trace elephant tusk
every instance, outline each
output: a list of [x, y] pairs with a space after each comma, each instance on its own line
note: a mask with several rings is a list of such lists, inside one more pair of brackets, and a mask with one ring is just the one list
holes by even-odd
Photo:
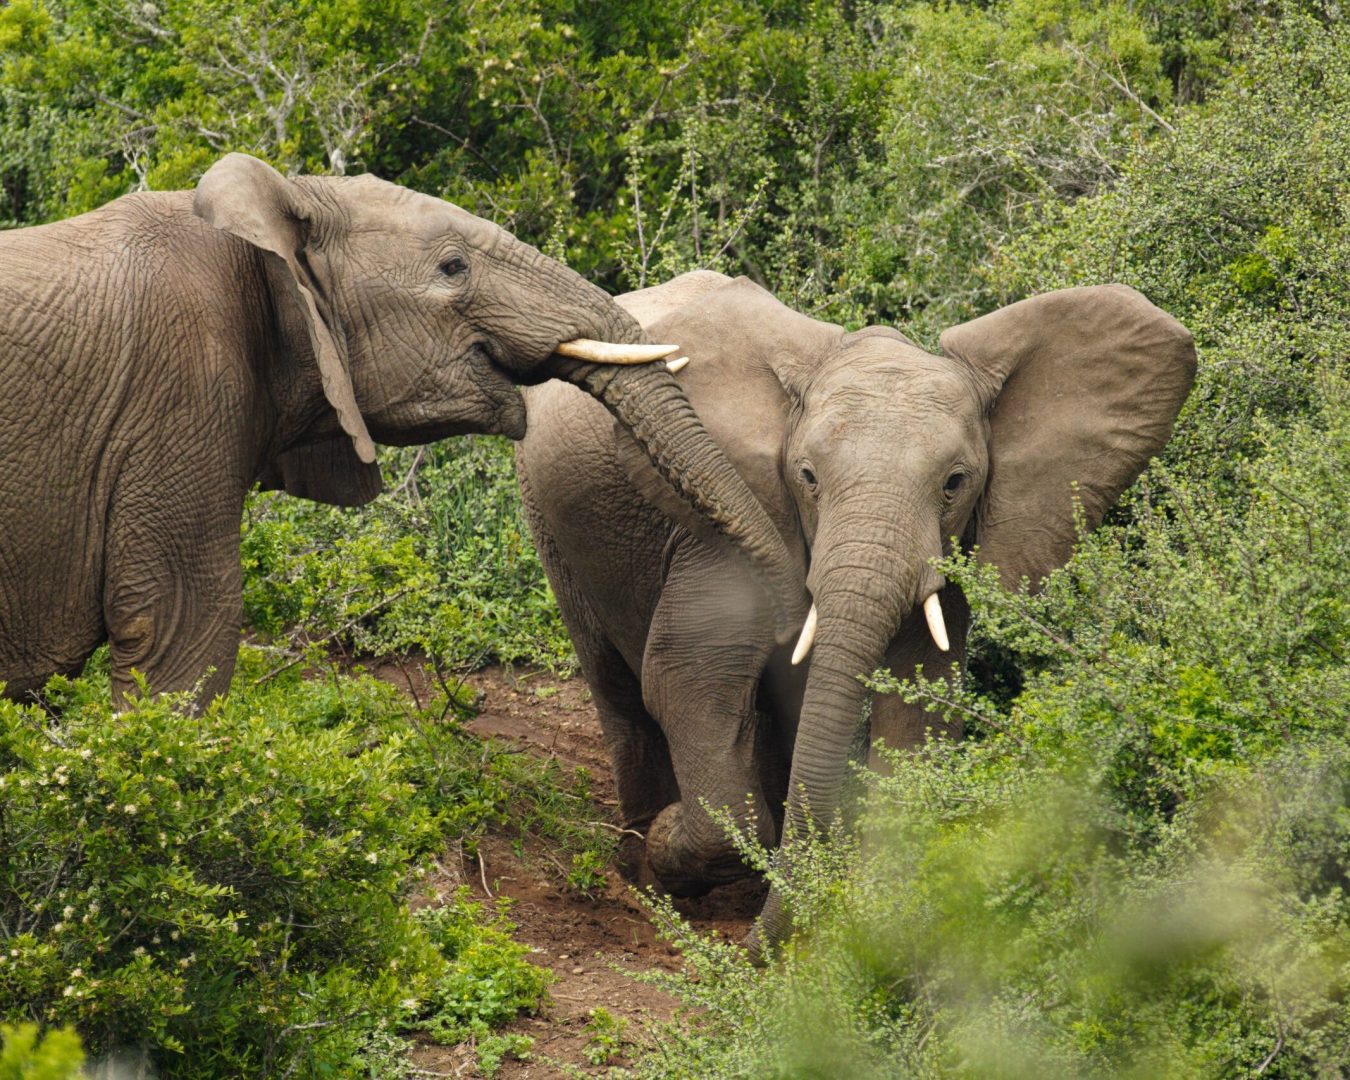
[[813, 603], [806, 618], [791, 659], [792, 666], [798, 665], [809, 653], [812, 647], [818, 622], [818, 613], [816, 605]]
[[689, 356], [682, 356], [666, 362], [667, 369], [673, 374], [678, 372], [684, 368], [689, 362]]
[[949, 651], [950, 645], [937, 592], [934, 592], [924, 601], [923, 608], [929, 630], [934, 642], [941, 651]]
[[631, 365], [648, 363], [665, 358], [679, 349], [678, 345], [652, 344], [621, 344], [580, 338], [559, 344], [554, 351], [559, 355], [599, 364]]

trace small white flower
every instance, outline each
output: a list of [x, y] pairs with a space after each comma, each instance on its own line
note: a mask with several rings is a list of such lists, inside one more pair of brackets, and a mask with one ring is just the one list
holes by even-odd
[[137, 946], [133, 951], [133, 955], [137, 957], [141, 957], [146, 955], [146, 949], [142, 946]]
[[66, 905], [63, 909], [63, 917], [68, 920], [74, 916], [75, 908], [71, 905]]
[[71, 971], [71, 978], [79, 978], [83, 976], [83, 971], [81, 967], [77, 967]]
[[67, 985], [63, 991], [63, 997], [70, 997], [74, 995], [75, 991], [75, 987], [72, 985]]
[[129, 803], [124, 806], [124, 812], [129, 815], [134, 815], [139, 811], [135, 803]]
[[415, 1009], [418, 1007], [419, 1003], [418, 999], [410, 997], [402, 1000], [400, 1004], [405, 1009], [410, 1011]]
[[377, 864], [379, 860], [378, 854], [372, 851], [366, 854], [365, 858], [368, 863]]

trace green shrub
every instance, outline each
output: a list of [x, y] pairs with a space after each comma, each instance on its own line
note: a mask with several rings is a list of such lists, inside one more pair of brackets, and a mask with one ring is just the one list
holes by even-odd
[[440, 1038], [475, 1038], [483, 1060], [511, 1048], [525, 1052], [519, 1038], [493, 1044], [490, 1028], [538, 1002], [545, 975], [522, 960], [504, 919], [488, 920], [462, 898], [446, 909], [411, 915], [405, 903], [426, 859], [447, 841], [471, 845], [489, 828], [538, 831], [590, 858], [608, 843], [580, 822], [590, 814], [584, 778], [469, 736], [442, 701], [420, 711], [388, 683], [334, 673], [306, 682], [296, 668], [264, 679], [271, 657], [245, 649], [231, 697], [194, 717], [166, 698], [110, 715], [106, 673], [50, 683], [44, 708], [0, 701], [0, 1020], [75, 1025], [95, 1054], [126, 1044], [149, 1046], [152, 1065], [162, 1077], [361, 1074], [430, 1003]]
[[584, 1054], [588, 1062], [594, 1066], [608, 1065], [624, 1053], [624, 1033], [627, 1026], [627, 1019], [616, 1016], [607, 1009], [598, 1006], [590, 1010], [588, 1021], [585, 1028], [588, 1038]]
[[1195, 479], [1206, 478], [1220, 500], [1228, 498], [1233, 466], [1258, 450], [1256, 417], [1279, 422], [1306, 414], [1327, 391], [1321, 375], [1342, 365], [1350, 347], [1350, 276], [1343, 272], [1350, 250], [1350, 122], [1350, 27], [1342, 18], [1322, 22], [1286, 3], [1280, 19], [1242, 42], [1238, 68], [1204, 106], [1177, 117], [1176, 133], [1142, 144], [1111, 191], [1067, 205], [1045, 204], [1040, 224], [1000, 251], [990, 277], [1004, 301], [1058, 287], [1116, 281], [1131, 284], [1185, 324], [1196, 337], [1201, 359], [1198, 380], [1165, 457]]
[[351, 1060], [362, 1033], [397, 1010], [399, 1001], [440, 974], [444, 963], [403, 904], [411, 870], [440, 840], [435, 815], [415, 794], [411, 729], [373, 739], [360, 714], [380, 699], [370, 688], [349, 685], [356, 701], [335, 711], [294, 684], [239, 694], [193, 718], [170, 699], [144, 703], [116, 716], [88, 686], [59, 683], [60, 715], [0, 702], [0, 900], [8, 957], [0, 973], [0, 1016], [76, 1024], [96, 1051], [130, 1041], [151, 1045], [157, 1070], [164, 1076], [268, 1075], [298, 1065], [313, 1072]]
[[417, 450], [383, 452], [387, 493], [361, 510], [336, 509], [270, 492], [253, 496], [245, 519], [243, 547], [245, 619], [252, 628], [298, 649], [315, 642], [364, 655], [423, 654], [446, 680], [450, 671], [472, 669], [493, 661], [542, 663], [556, 669], [570, 669], [575, 659], [521, 514], [507, 440], [466, 438]]
[[80, 1075], [84, 1057], [78, 1036], [68, 1029], [51, 1030], [41, 1037], [35, 1024], [20, 1024], [16, 1026], [0, 1025], [0, 1080], [76, 1080]]
[[531, 949], [512, 940], [513, 925], [505, 918], [503, 905], [494, 918], [487, 918], [481, 905], [468, 901], [465, 889], [451, 906], [425, 909], [418, 913], [421, 925], [449, 962], [449, 969], [438, 979], [427, 1000], [420, 1026], [444, 1044], [472, 1040], [483, 1071], [491, 1076], [505, 1053], [520, 1058], [527, 1056], [532, 1040], [518, 1035], [494, 1035], [492, 1030], [541, 1005], [553, 974], [525, 960]]

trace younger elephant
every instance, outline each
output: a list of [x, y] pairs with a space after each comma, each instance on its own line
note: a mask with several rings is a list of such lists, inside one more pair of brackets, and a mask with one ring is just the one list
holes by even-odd
[[72, 220], [0, 234], [0, 684], [15, 698], [36, 689], [53, 673], [77, 671], [102, 640], [111, 639], [114, 699], [124, 698], [137, 668], [156, 692], [191, 688], [209, 671], [207, 695], [229, 685], [241, 620], [239, 530], [243, 497], [254, 482], [341, 506], [365, 503], [381, 488], [372, 440], [405, 445], [472, 431], [523, 436], [526, 411], [516, 386], [557, 376], [583, 386], [631, 430], [664, 476], [755, 559], [781, 599], [800, 581], [771, 522], [708, 436], [665, 364], [625, 367], [669, 352], [646, 344], [639, 326], [602, 291], [492, 224], [444, 202], [373, 178], [283, 177], [258, 159], [232, 153], [205, 173], [196, 192], [136, 193]]
[[[517, 453], [530, 522], [594, 697], [612, 757], [625, 825], [645, 830], [651, 866], [670, 891], [687, 894], [747, 873], [721, 829], [699, 805], [725, 806], [771, 844], [782, 820], [829, 819], [838, 805], [867, 692], [857, 677], [887, 665], [898, 675], [941, 671], [963, 655], [969, 613], [964, 598], [929, 565], [957, 537], [999, 568], [1006, 586], [1035, 585], [1069, 558], [1075, 537], [1075, 501], [1090, 529], [1166, 440], [1194, 377], [1195, 357], [1189, 332], [1134, 290], [1118, 285], [1069, 289], [1021, 301], [943, 333], [941, 356], [928, 354], [890, 327], [851, 332], [795, 313], [751, 281], [700, 271], [619, 299], [652, 335], [674, 342], [692, 359], [680, 378], [705, 424], [759, 497], [799, 564], [814, 602], [795, 651], [775, 641], [768, 595], [703, 525], [670, 500], [624, 432], [568, 386], [550, 385], [529, 391], [530, 431]], [[891, 697], [875, 702], [871, 731], [892, 746], [913, 745], [932, 718]], [[776, 894], [770, 894], [763, 925], [771, 940], [786, 930]]]

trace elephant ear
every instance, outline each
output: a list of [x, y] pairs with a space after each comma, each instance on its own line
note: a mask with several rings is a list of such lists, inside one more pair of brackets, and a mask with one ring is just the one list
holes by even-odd
[[1018, 302], [942, 333], [943, 352], [966, 363], [983, 389], [990, 409], [989, 478], [974, 523], [981, 560], [998, 566], [1004, 586], [1016, 589], [1025, 576], [1033, 588], [1070, 557], [1075, 539], [1074, 500], [1080, 502], [1087, 530], [1097, 527], [1106, 511], [1169, 438], [1175, 418], [1193, 383], [1196, 361], [1192, 337], [1183, 326], [1128, 286], [1108, 285], [1061, 290]]
[[265, 469], [258, 481], [263, 490], [284, 490], [291, 495], [342, 507], [357, 507], [372, 501], [382, 491], [382, 478], [378, 465], [360, 461], [351, 439], [344, 435], [317, 443], [298, 446], [279, 454]]
[[[244, 154], [229, 153], [205, 173], [198, 185], [193, 206], [194, 213], [214, 227], [239, 237], [263, 251], [279, 270], [275, 276], [302, 317], [316, 359], [325, 396], [334, 409], [344, 431], [351, 437], [357, 464], [376, 470], [374, 445], [359, 410], [339, 334], [322, 316], [316, 297], [317, 290], [305, 252], [309, 223], [297, 187], [261, 160]], [[369, 475], [356, 483], [369, 484]]]
[[[690, 273], [663, 286], [618, 298], [642, 322], [650, 337], [677, 344], [690, 361], [678, 377], [703, 424], [774, 520], [790, 551], [804, 557], [804, 544], [792, 496], [782, 478], [784, 434], [805, 372], [840, 346], [843, 330], [792, 311], [765, 290], [744, 277], [730, 280], [706, 272], [694, 283]], [[619, 460], [644, 498], [699, 537], [708, 539], [711, 528], [676, 497], [626, 431], [616, 427], [615, 438]], [[669, 288], [680, 303], [667, 303], [658, 293]]]

